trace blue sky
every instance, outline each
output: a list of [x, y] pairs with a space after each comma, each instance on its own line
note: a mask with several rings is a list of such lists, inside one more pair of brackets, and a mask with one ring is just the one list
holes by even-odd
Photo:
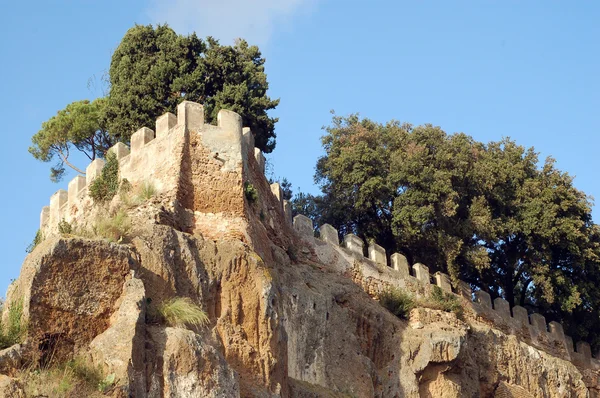
[[40, 210], [56, 190], [65, 188], [73, 173], [58, 185], [48, 181], [49, 165], [35, 161], [27, 151], [31, 137], [42, 123], [71, 101], [102, 96], [99, 86], [88, 88], [89, 79], [98, 81], [109, 65], [110, 57], [126, 30], [135, 24], [168, 23], [180, 33], [195, 31], [201, 36], [213, 35], [228, 45], [241, 36], [263, 49], [272, 98], [281, 98], [281, 104], [273, 114], [279, 117], [277, 147], [271, 158], [275, 176], [287, 176], [296, 189], [316, 193], [312, 178], [316, 160], [321, 153], [321, 127], [329, 123], [331, 108], [341, 115], [354, 112], [381, 122], [394, 119], [415, 124], [434, 123], [450, 133], [462, 131], [484, 142], [510, 136], [523, 146], [535, 146], [542, 159], [550, 154], [557, 159], [558, 167], [576, 177], [575, 186], [593, 196], [600, 197], [600, 190], [595, 177], [600, 167], [597, 151], [600, 147], [600, 48], [600, 3], [591, 1], [454, 1], [248, 0], [60, 1], [48, 0], [4, 3], [0, 28], [0, 111], [4, 140], [0, 150], [3, 189], [0, 204], [4, 214], [0, 237], [0, 296], [18, 275], [26, 250], [38, 227]]

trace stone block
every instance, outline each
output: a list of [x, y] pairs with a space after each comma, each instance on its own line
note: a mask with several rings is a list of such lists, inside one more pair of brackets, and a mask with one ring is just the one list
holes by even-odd
[[130, 151], [128, 146], [121, 142], [120, 142], [111, 147], [108, 151], [108, 153], [112, 153], [116, 155], [117, 160], [119, 160], [129, 155]]
[[222, 110], [218, 111], [217, 119], [217, 123], [219, 127], [229, 132], [233, 133], [237, 136], [242, 136], [242, 119], [240, 115], [235, 112], [228, 110]]
[[274, 183], [270, 185], [270, 187], [271, 191], [278, 201], [281, 202], [282, 200], [282, 191], [279, 183]]
[[357, 236], [353, 234], [348, 234], [344, 236], [344, 246], [351, 251], [356, 254], [363, 256], [364, 254], [363, 247], [364, 249], [364, 243], [362, 239]]
[[511, 318], [510, 304], [505, 299], [498, 297], [493, 300], [494, 305], [494, 309], [503, 319], [508, 320]]
[[284, 214], [286, 222], [290, 225], [292, 224], [292, 209], [291, 204], [289, 201], [285, 200], [283, 202], [283, 206]]
[[310, 238], [314, 237], [314, 231], [313, 224], [311, 219], [303, 215], [296, 215], [293, 220], [293, 224], [294, 228], [298, 233], [301, 237]]
[[174, 113], [167, 112], [161, 116], [156, 119], [155, 129], [156, 133], [156, 138], [167, 134], [169, 130], [177, 125], [177, 117]]
[[413, 268], [416, 279], [425, 284], [430, 284], [430, 279], [429, 268], [425, 265], [421, 263], [417, 263], [413, 265]]
[[185, 127], [186, 130], [190, 131], [194, 131], [198, 132], [203, 128], [204, 124], [204, 112], [203, 105], [194, 102], [188, 101], [184, 101], [178, 105], [177, 110], [177, 124]]
[[591, 353], [591, 349], [590, 344], [584, 341], [578, 341], [576, 345], [577, 352], [581, 354], [586, 362], [589, 362], [592, 356]]
[[555, 321], [552, 321], [548, 323], [549, 330], [554, 339], [564, 341], [565, 336], [563, 326], [559, 323]]
[[79, 175], [71, 180], [68, 185], [68, 202], [74, 204], [80, 191], [86, 187], [86, 177]]
[[529, 316], [527, 311], [524, 307], [520, 306], [514, 306], [512, 309], [513, 319], [519, 323], [523, 325], [529, 325]]
[[56, 224], [62, 220], [61, 210], [64, 205], [68, 202], [68, 192], [64, 190], [60, 189], [53, 194], [50, 199], [50, 218], [51, 222]]
[[436, 272], [434, 275], [435, 281], [436, 281], [436, 285], [446, 292], [450, 292], [451, 294], [452, 290], [451, 281], [449, 275], [440, 272]]
[[461, 280], [458, 285], [458, 295], [470, 301], [473, 299], [472, 290], [471, 285]]
[[530, 315], [531, 326], [532, 325], [534, 330], [537, 334], [542, 333], [546, 333], [547, 331], [546, 321], [544, 316], [540, 314], [534, 313]]
[[338, 232], [335, 228], [328, 224], [324, 224], [319, 228], [320, 234], [320, 238], [324, 241], [332, 244], [336, 246], [339, 246], [339, 237]]
[[41, 211], [40, 218], [40, 230], [41, 228], [42, 230], [49, 220], [50, 216], [50, 206], [44, 206]]
[[135, 152], [140, 150], [142, 148], [148, 143], [154, 139], [154, 131], [146, 127], [142, 127], [142, 128], [135, 132], [131, 137], [130, 143], [131, 147], [131, 152]]
[[483, 306], [487, 308], [492, 308], [491, 296], [486, 292], [482, 290], [479, 290], [475, 292], [475, 302], [476, 302]]
[[410, 275], [409, 266], [408, 262], [405, 256], [399, 253], [395, 253], [393, 254], [392, 254], [390, 259], [391, 259], [392, 268], [400, 273], [401, 277], [406, 277]]
[[242, 130], [243, 139], [244, 145], [246, 152], [254, 149], [255, 143], [254, 136], [250, 128], [246, 127], [245, 126]]
[[573, 340], [571, 336], [565, 335], [565, 344], [567, 349], [569, 353], [573, 353], [574, 351], [574, 344]]
[[259, 148], [255, 148], [254, 151], [254, 155], [259, 167], [259, 171], [261, 171], [263, 175], [265, 171], [265, 158], [262, 152]]
[[86, 169], [86, 186], [88, 186], [89, 187], [92, 182], [97, 176], [101, 175], [102, 169], [104, 168], [105, 162], [103, 159], [98, 158], [96, 159], [90, 163]]
[[375, 243], [371, 243], [368, 247], [368, 255], [371, 260], [380, 265], [387, 266], [387, 262], [385, 249], [381, 246]]

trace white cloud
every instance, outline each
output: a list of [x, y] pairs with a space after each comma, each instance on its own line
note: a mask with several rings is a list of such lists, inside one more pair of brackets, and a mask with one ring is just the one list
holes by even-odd
[[251, 44], [262, 46], [266, 45], [270, 38], [276, 23], [289, 20], [292, 15], [306, 10], [318, 0], [152, 0], [148, 13], [153, 23], [167, 23], [180, 34], [195, 32], [201, 37], [212, 36], [220, 40], [221, 44], [232, 44], [234, 39], [241, 37], [247, 40]]

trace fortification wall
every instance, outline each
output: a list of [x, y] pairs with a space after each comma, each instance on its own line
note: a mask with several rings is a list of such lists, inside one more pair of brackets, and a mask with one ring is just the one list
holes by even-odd
[[[310, 219], [299, 214], [292, 221], [290, 204], [284, 200], [279, 184], [269, 184], [264, 175], [265, 157], [254, 145], [252, 131], [242, 127], [241, 117], [234, 112], [223, 110], [219, 112], [217, 126], [205, 124], [203, 106], [186, 100], [178, 106], [177, 115], [167, 113], [156, 120], [155, 130], [144, 127], [132, 135], [130, 148], [120, 142], [110, 149], [118, 158], [120, 179], [126, 179], [135, 187], [148, 182], [154, 186], [163, 206], [176, 217], [182, 230], [192, 233], [197, 231], [209, 239], [236, 237], [248, 242], [264, 259], [276, 257], [276, 250], [290, 247], [289, 231], [294, 230], [299, 237], [310, 244], [321, 262], [361, 284], [365, 291], [375, 297], [389, 286], [407, 290], [418, 296], [427, 296], [434, 285], [461, 298], [474, 320], [487, 323], [536, 347], [585, 368], [600, 369], [600, 354], [592, 355], [589, 343], [581, 341], [574, 345], [572, 338], [564, 334], [562, 324], [547, 322], [542, 314], [529, 314], [525, 308], [518, 306], [511, 307], [504, 299], [497, 298], [492, 301], [490, 295], [483, 291], [472, 292], [468, 284], [461, 282], [458, 287], [453, 287], [447, 274], [437, 272], [433, 276], [426, 265], [418, 263], [411, 266], [403, 254], [395, 253], [388, 257], [384, 248], [374, 243], [367, 247], [368, 258], [363, 255], [365, 244], [358, 236], [348, 234], [341, 243], [336, 229], [326, 224], [319, 227], [320, 237], [314, 238], [314, 227]], [[58, 224], [63, 220], [75, 225], [89, 224], [93, 215], [110, 210], [94, 204], [88, 192], [89, 185], [100, 175], [105, 164], [102, 159], [96, 159], [87, 167], [85, 176], [77, 176], [70, 181], [67, 190], [58, 190], [50, 199], [50, 204], [42, 209], [39, 226], [45, 236], [58, 234]], [[244, 185], [252, 183], [260, 198], [254, 204], [246, 197]], [[264, 242], [273, 242], [278, 248]]]
[[473, 292], [467, 283], [460, 281], [458, 288], [453, 287], [447, 274], [437, 272], [432, 275], [426, 265], [417, 263], [410, 266], [405, 256], [399, 253], [394, 253], [388, 258], [385, 249], [373, 242], [367, 248], [368, 257], [363, 256], [365, 244], [357, 235], [349, 234], [340, 242], [337, 230], [327, 223], [319, 227], [319, 238], [315, 237], [313, 222], [307, 217], [298, 214], [293, 220], [294, 229], [306, 241], [310, 243], [320, 261], [328, 265], [337, 271], [350, 277], [360, 284], [366, 292], [375, 297], [388, 288], [393, 287], [409, 291], [418, 297], [426, 297], [434, 286], [459, 297], [467, 311], [467, 316], [474, 320], [485, 323], [507, 334], [515, 335], [522, 341], [583, 368], [600, 369], [600, 354], [593, 355], [588, 342], [580, 341], [575, 345], [572, 338], [564, 334], [563, 327], [560, 323], [554, 321], [547, 323], [543, 315], [535, 313], [528, 314], [528, 310], [520, 306], [511, 307], [507, 301], [501, 298], [491, 299], [489, 293], [480, 290]]
[[[119, 180], [127, 179], [134, 189], [144, 184], [152, 184], [166, 211], [172, 213], [183, 230], [187, 232], [199, 231], [211, 238], [217, 239], [226, 235], [232, 235], [248, 239], [246, 221], [247, 205], [243, 193], [243, 187], [249, 173], [249, 167], [262, 168], [261, 176], [264, 180], [264, 156], [254, 145], [251, 130], [242, 128], [242, 118], [234, 112], [222, 110], [218, 113], [217, 126], [204, 124], [204, 110], [202, 105], [184, 100], [178, 107], [177, 114], [167, 113], [156, 120], [155, 130], [145, 127], [132, 134], [130, 147], [120, 142], [108, 150], [116, 155], [119, 165]], [[94, 217], [110, 211], [111, 205], [95, 206], [89, 194], [89, 188], [93, 181], [100, 176], [105, 165], [104, 159], [96, 159], [87, 166], [85, 176], [78, 175], [69, 182], [67, 190], [61, 189], [51, 196], [49, 205], [42, 209], [40, 217], [40, 229], [45, 236], [57, 234], [59, 223], [64, 220], [72, 225], [84, 227], [92, 224]]]

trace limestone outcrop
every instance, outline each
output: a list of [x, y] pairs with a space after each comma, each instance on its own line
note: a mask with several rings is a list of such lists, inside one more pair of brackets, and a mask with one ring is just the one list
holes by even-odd
[[[415, 264], [411, 272], [405, 258], [393, 254], [389, 268], [384, 248], [371, 244], [368, 258], [362, 257], [363, 243], [358, 237], [346, 236], [341, 247], [336, 229], [323, 225], [320, 239], [315, 237], [311, 221], [298, 215], [294, 222], [277, 184], [269, 185], [264, 176], [264, 157], [254, 149], [251, 133], [231, 111], [222, 113], [219, 126], [204, 125], [201, 105], [184, 102], [178, 115], [167, 115], [168, 123], [157, 123], [156, 139], [152, 130], [141, 130], [132, 137], [131, 154], [122, 145], [113, 149], [119, 153], [121, 171], [134, 186], [151, 179], [158, 190], [153, 198], [127, 207], [118, 196], [105, 205], [94, 204], [86, 195], [84, 182], [79, 178], [68, 195], [58, 194], [41, 216], [45, 239], [26, 259], [19, 278], [7, 292], [7, 302], [22, 302], [27, 331], [21, 344], [0, 353], [0, 396], [23, 397], [26, 389], [19, 381], [20, 375], [37, 366], [54, 366], [74, 358], [87, 358], [115, 383], [102, 393], [115, 397], [529, 397], [599, 397], [597, 362], [564, 344], [558, 329], [546, 330], [526, 317], [518, 320], [502, 312], [503, 306], [471, 301], [470, 292], [461, 299], [465, 314], [461, 320], [453, 313], [423, 308], [413, 309], [408, 320], [399, 319], [380, 305], [376, 299], [383, 288], [393, 286], [423, 297], [432, 289], [427, 266]], [[55, 224], [63, 219], [82, 228], [119, 207], [134, 225], [127, 239], [117, 243], [59, 233]], [[159, 304], [174, 297], [186, 297], [206, 311], [209, 321], [206, 326], [169, 326], [156, 315]], [[436, 284], [449, 292], [454, 290], [443, 275], [436, 275]], [[98, 161], [86, 178], [98, 173]]]

